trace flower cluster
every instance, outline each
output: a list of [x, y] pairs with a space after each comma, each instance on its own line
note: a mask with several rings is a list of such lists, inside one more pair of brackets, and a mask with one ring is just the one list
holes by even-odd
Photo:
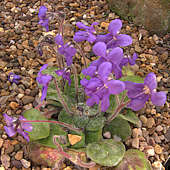
[[31, 124], [27, 122], [23, 122], [21, 121], [26, 121], [26, 119], [22, 116], [21, 115], [18, 119], [16, 118], [11, 117], [6, 114], [2, 115], [4, 116], [5, 121], [7, 125], [8, 126], [4, 126], [4, 128], [8, 136], [10, 137], [14, 136], [17, 132], [18, 133], [21, 135], [29, 142], [29, 139], [28, 132], [31, 132], [33, 128]]
[[10, 74], [9, 72], [8, 79], [11, 83], [13, 83], [18, 84], [20, 79], [22, 78], [20, 76], [15, 74], [11, 72]]

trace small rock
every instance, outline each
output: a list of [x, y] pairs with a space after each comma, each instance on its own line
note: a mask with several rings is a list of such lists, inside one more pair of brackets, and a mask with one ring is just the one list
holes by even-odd
[[110, 139], [111, 137], [111, 133], [108, 131], [109, 132], [105, 132], [103, 135], [105, 138]]
[[144, 125], [145, 124], [147, 123], [147, 118], [143, 115], [140, 116], [140, 119]]
[[156, 162], [152, 163], [153, 170], [162, 170], [163, 168], [163, 166], [160, 161], [154, 161]]
[[155, 124], [155, 122], [154, 118], [150, 117], [152, 118], [148, 118], [146, 125], [148, 128], [152, 128]]
[[109, 25], [110, 24], [106, 22], [102, 22], [101, 24], [101, 28], [102, 27], [106, 29], [107, 29]]
[[4, 142], [4, 141], [1, 137], [0, 139], [0, 148], [1, 148]]
[[23, 151], [18, 151], [15, 156], [16, 161], [17, 160], [21, 160], [23, 157]]
[[25, 105], [33, 102], [34, 101], [34, 97], [30, 96], [24, 96], [22, 99], [22, 100]]
[[18, 108], [19, 104], [15, 102], [10, 102], [9, 106], [14, 110], [17, 108]]
[[132, 147], [138, 149], [139, 147], [139, 138], [136, 138], [132, 139]]
[[136, 45], [135, 46], [135, 51], [140, 53], [142, 51], [140, 46]]
[[142, 133], [141, 129], [137, 128], [135, 128], [132, 130], [132, 134], [133, 138], [135, 138], [143, 135], [142, 134]]
[[147, 157], [154, 156], [155, 154], [154, 148], [152, 146], [148, 146], [144, 148], [146, 149], [144, 151]]
[[28, 161], [24, 159], [21, 160], [22, 165], [26, 168], [29, 168], [31, 165], [32, 164]]
[[154, 148], [155, 152], [155, 153], [160, 154], [162, 153], [162, 149], [160, 145], [156, 144]]
[[1, 158], [2, 165], [6, 168], [4, 169], [8, 169], [10, 166], [10, 157], [7, 155], [2, 155]]
[[164, 128], [160, 125], [159, 124], [156, 128], [157, 133], [158, 132], [161, 132], [163, 129]]

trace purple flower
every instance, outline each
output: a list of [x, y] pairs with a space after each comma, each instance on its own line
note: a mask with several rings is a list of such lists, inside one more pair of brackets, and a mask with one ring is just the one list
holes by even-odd
[[38, 16], [39, 18], [39, 24], [45, 28], [48, 33], [49, 30], [49, 23], [48, 25], [49, 20], [46, 15], [47, 9], [45, 6], [41, 6], [39, 10]]
[[127, 46], [131, 44], [132, 44], [132, 39], [129, 35], [123, 34], [119, 34], [120, 30], [122, 27], [122, 23], [120, 19], [116, 19], [110, 22], [109, 27], [108, 26], [109, 33], [105, 35], [98, 35], [96, 39], [96, 42], [105, 42], [107, 44], [107, 48], [112, 48], [121, 46], [122, 47]]
[[11, 72], [10, 74], [9, 72], [8, 79], [11, 83], [13, 83], [18, 84], [19, 82], [18, 81], [22, 78], [20, 76], [15, 74]]
[[150, 98], [152, 102], [152, 103], [157, 106], [161, 106], [165, 104], [166, 100], [166, 93], [164, 92], [156, 92], [157, 84], [156, 77], [154, 73], [149, 73], [144, 80], [144, 83], [135, 83], [127, 81], [125, 83], [126, 86], [126, 90], [128, 90], [127, 95], [131, 100], [131, 101], [128, 106], [130, 108], [134, 110], [135, 111], [137, 111], [144, 107], [144, 105]]
[[114, 72], [116, 79], [119, 79], [120, 78], [122, 74], [121, 72], [121, 68], [119, 66], [121, 62], [123, 55], [123, 50], [119, 47], [113, 48], [115, 49], [107, 50], [107, 47], [105, 43], [103, 42], [97, 42], [93, 47], [93, 51], [95, 54], [96, 55], [102, 57], [97, 60], [93, 62], [92, 62], [91, 66], [97, 66], [97, 67], [102, 63], [106, 61], [110, 62], [111, 64], [112, 62], [112, 72]]
[[64, 77], [62, 78], [68, 81], [68, 84], [70, 87], [71, 83], [71, 78], [70, 77], [71, 75], [69, 69], [68, 71], [65, 69], [61, 69], [63, 70], [58, 70], [54, 72], [59, 76], [60, 76]]
[[20, 116], [19, 119], [15, 118], [13, 118], [9, 116], [6, 114], [2, 115], [4, 116], [5, 121], [7, 125], [8, 126], [4, 126], [4, 128], [8, 136], [11, 137], [15, 135], [17, 133], [19, 133], [21, 135], [29, 142], [29, 137], [27, 132], [24, 131], [26, 131], [31, 132], [33, 128], [31, 124], [26, 122], [22, 122], [23, 120], [27, 120], [22, 116]]
[[75, 54], [76, 53], [76, 49], [73, 47], [69, 45], [69, 43], [64, 44], [63, 40], [61, 35], [58, 34], [55, 38], [55, 42], [59, 45], [61, 46], [58, 48], [58, 52], [62, 55], [64, 55], [66, 59], [67, 66], [70, 66], [72, 63], [72, 58]]
[[43, 85], [42, 90], [41, 102], [45, 99], [47, 94], [48, 84], [52, 79], [52, 76], [50, 75], [42, 74], [41, 72], [47, 68], [48, 66], [48, 64], [44, 64], [41, 68], [36, 79], [40, 85], [41, 83], [42, 87]]
[[77, 21], [77, 25], [76, 23], [77, 27], [81, 28], [79, 29], [83, 29], [86, 31], [79, 31], [75, 33], [74, 38], [73, 36], [74, 41], [78, 42], [85, 41], [85, 40], [91, 43], [92, 43], [96, 40], [96, 36], [94, 35], [95, 31], [94, 26], [95, 25], [99, 24], [97, 22], [93, 22], [91, 26], [90, 27], [83, 24], [84, 23], [78, 22]]
[[121, 61], [121, 62], [119, 66], [122, 68], [124, 66], [128, 64], [133, 65], [135, 65], [136, 60], [138, 57], [138, 56], [135, 52], [132, 57], [128, 55], [128, 56], [123, 58]]
[[92, 106], [96, 103], [97, 104], [99, 104], [99, 101], [101, 101], [101, 109], [104, 113], [107, 110], [110, 104], [109, 97], [112, 94], [118, 94], [122, 92], [125, 88], [125, 87], [124, 83], [118, 80], [113, 80], [110, 76], [112, 69], [112, 64], [109, 62], [105, 62], [101, 64], [98, 69], [97, 77], [94, 77], [89, 80], [85, 79], [85, 78], [80, 81], [81, 85], [85, 87], [85, 92], [88, 97], [89, 95], [89, 97], [86, 102], [88, 106]]

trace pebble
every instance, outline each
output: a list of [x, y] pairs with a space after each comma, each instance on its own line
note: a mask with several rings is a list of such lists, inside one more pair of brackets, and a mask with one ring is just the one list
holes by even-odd
[[18, 108], [19, 104], [15, 102], [10, 102], [9, 106], [14, 110], [17, 108]]
[[140, 116], [140, 119], [144, 125], [145, 124], [147, 123], [147, 118], [143, 115]]
[[4, 142], [4, 141], [1, 137], [0, 139], [0, 148], [1, 148]]
[[136, 138], [132, 139], [132, 147], [138, 149], [139, 147], [139, 138]]
[[33, 102], [34, 101], [34, 97], [30, 96], [24, 96], [22, 99], [22, 100], [24, 104], [25, 105]]
[[21, 159], [21, 161], [22, 165], [26, 168], [29, 168], [31, 165], [32, 164], [28, 161], [24, 159]]
[[17, 160], [21, 160], [23, 157], [23, 151], [18, 151], [15, 156], [16, 161]]
[[145, 147], [144, 151], [147, 157], [154, 156], [155, 154], [154, 148], [152, 146], [149, 146]]
[[156, 154], [161, 154], [162, 153], [162, 149], [160, 145], [156, 144], [154, 148]]
[[152, 128], [155, 124], [155, 122], [154, 118], [150, 117], [152, 118], [148, 118], [146, 125], [148, 128]]
[[160, 170], [164, 169], [162, 163], [159, 161], [154, 161], [156, 162], [152, 163], [153, 170]]
[[1, 162], [5, 169], [8, 169], [10, 166], [10, 159], [9, 155], [1, 155]]
[[135, 138], [141, 136], [142, 136], [142, 130], [138, 128], [134, 128], [132, 131], [132, 135], [134, 139]]
[[156, 128], [157, 133], [158, 132], [161, 132], [163, 129], [164, 128], [160, 125], [159, 124]]

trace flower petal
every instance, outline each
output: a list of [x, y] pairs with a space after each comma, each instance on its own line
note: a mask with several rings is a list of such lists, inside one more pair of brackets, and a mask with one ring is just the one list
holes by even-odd
[[82, 73], [87, 76], [87, 75], [92, 77], [93, 75], [94, 77], [97, 67], [95, 66], [90, 66], [87, 68], [82, 70]]
[[16, 133], [16, 132], [13, 127], [10, 127], [4, 126], [5, 131], [9, 137], [11, 137], [15, 135]]
[[166, 93], [162, 91], [163, 92], [153, 92], [151, 95], [151, 100], [154, 105], [159, 106], [163, 106], [165, 104], [166, 100]]
[[41, 6], [39, 9], [39, 13], [38, 14], [39, 18], [43, 18], [46, 17], [47, 8], [45, 6]]
[[110, 33], [112, 33], [113, 36], [117, 34], [120, 30], [122, 26], [122, 21], [120, 19], [116, 19], [112, 21], [111, 22], [109, 25], [108, 29]]
[[41, 102], [46, 98], [48, 86], [43, 86], [42, 89]]
[[3, 116], [7, 125], [8, 126], [12, 126], [13, 124], [14, 118], [13, 118], [9, 116], [5, 113], [4, 115], [3, 113]]
[[86, 88], [93, 90], [94, 90], [98, 87], [101, 87], [103, 84], [100, 79], [96, 78], [91, 78], [86, 86]]
[[156, 75], [152, 72], [150, 73], [145, 77], [144, 81], [144, 85], [147, 85], [145, 86], [149, 87], [150, 91], [152, 91], [157, 88], [157, 84]]
[[95, 54], [95, 55], [103, 57], [107, 56], [106, 55], [106, 44], [103, 42], [97, 42], [93, 47], [93, 51]]
[[146, 96], [141, 99], [142, 98], [138, 98], [131, 100], [130, 104], [126, 107], [128, 107], [135, 111], [137, 111], [143, 108], [145, 104], [149, 97], [148, 95], [144, 95]]
[[89, 33], [89, 35], [87, 39], [87, 41], [91, 43], [95, 42], [96, 38], [96, 36], [91, 33]]
[[119, 94], [123, 91], [125, 90], [125, 85], [122, 81], [118, 80], [111, 80], [107, 82], [106, 85], [107, 86], [109, 90], [109, 94]]
[[127, 94], [129, 98], [135, 98], [139, 96], [140, 95], [145, 94], [143, 92], [144, 84], [142, 83], [136, 83], [128, 81], [123, 82], [125, 83], [125, 89], [128, 90]]
[[124, 34], [120, 34], [116, 36], [117, 40], [116, 41], [117, 45], [121, 46], [122, 47], [127, 46], [132, 44], [132, 38], [128, 35]]
[[109, 32], [108, 34], [102, 35], [97, 35], [96, 38], [96, 44], [98, 42], [102, 42], [107, 43], [114, 38], [113, 37]]
[[61, 35], [59, 34], [57, 34], [55, 38], [55, 42], [59, 45], [64, 45], [63, 39]]
[[78, 22], [77, 21], [76, 26], [81, 29], [86, 29], [84, 30], [89, 29], [89, 26], [84, 25], [82, 22]]
[[86, 104], [89, 106], [93, 106], [94, 104], [98, 104], [99, 103], [99, 99], [97, 95], [93, 95], [93, 96], [87, 99]]
[[117, 79], [120, 79], [122, 76], [122, 71], [120, 66], [115, 64], [112, 64], [112, 71], [115, 75], [116, 80]]
[[73, 36], [74, 41], [79, 42], [87, 40], [88, 36], [88, 33], [85, 31], [79, 31], [75, 33], [74, 38]]
[[101, 102], [101, 111], [104, 112], [108, 109], [110, 105], [109, 94], [105, 94], [102, 99]]
[[100, 76], [100, 80], [101, 79], [105, 82], [108, 78], [109, 74], [110, 75], [112, 68], [112, 64], [109, 62], [104, 62], [99, 66], [98, 71], [98, 75]]
[[119, 47], [114, 48], [112, 51], [110, 51], [106, 58], [108, 58], [106, 59], [113, 63], [116, 64], [118, 64], [119, 65], [122, 59], [123, 55], [123, 50]]

